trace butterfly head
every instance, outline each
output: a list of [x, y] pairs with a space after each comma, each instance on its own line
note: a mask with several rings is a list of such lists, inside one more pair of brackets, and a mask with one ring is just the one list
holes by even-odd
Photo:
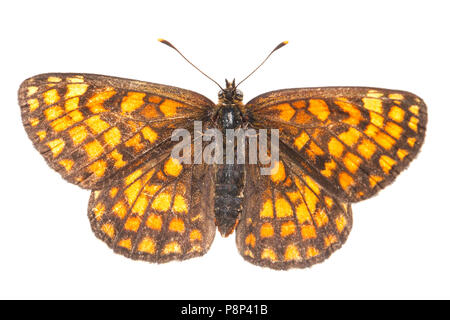
[[219, 97], [219, 102], [227, 104], [229, 104], [243, 101], [243, 92], [236, 88], [235, 80], [233, 79], [232, 83], [225, 79], [226, 85], [225, 89], [220, 90], [218, 95]]

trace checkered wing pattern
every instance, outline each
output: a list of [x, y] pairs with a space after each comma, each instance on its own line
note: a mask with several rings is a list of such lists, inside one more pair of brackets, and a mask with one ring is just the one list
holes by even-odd
[[[133, 80], [89, 74], [54, 73], [38, 75], [24, 81], [18, 90], [24, 128], [34, 145], [50, 166], [70, 182], [92, 190], [88, 214], [94, 233], [116, 252], [130, 258], [158, 263], [200, 256], [207, 252], [214, 238], [217, 219], [214, 214], [216, 166], [204, 164], [193, 165], [180, 162], [171, 156], [173, 130], [181, 128], [193, 133], [195, 120], [204, 121], [204, 128], [217, 128], [217, 107], [208, 99], [194, 92], [178, 88]], [[278, 129], [280, 134], [280, 156], [268, 175], [262, 175], [260, 165], [244, 165], [243, 194], [238, 193], [239, 204], [242, 196], [242, 210], [237, 218], [236, 238], [239, 251], [244, 258], [252, 263], [276, 269], [310, 266], [327, 258], [346, 241], [352, 225], [351, 203], [371, 197], [394, 180], [418, 153], [424, 140], [427, 118], [426, 104], [420, 98], [408, 92], [373, 88], [351, 87], [331, 87], [277, 90], [256, 97], [240, 109], [249, 126], [256, 129]]]
[[236, 236], [237, 245], [240, 253], [248, 261], [255, 264], [276, 269], [303, 268], [322, 261], [327, 258], [345, 242], [351, 229], [352, 219], [350, 204], [341, 201], [324, 189], [307, 174], [286, 154], [281, 151], [280, 160], [273, 168], [270, 175], [261, 175], [260, 167], [253, 165], [248, 165], [246, 174], [247, 178], [244, 193], [243, 215], [237, 227]]
[[131, 165], [145, 154], [152, 153], [160, 153], [175, 128], [191, 128], [194, 120], [201, 120], [207, 116], [214, 104], [206, 98], [194, 92], [173, 87], [132, 80], [89, 74], [42, 74], [24, 81], [19, 90], [19, 103], [21, 107], [23, 123], [27, 132], [35, 147], [44, 157], [48, 164], [70, 182], [89, 189], [99, 189], [109, 185], [118, 176], [126, 176]]
[[354, 87], [329, 87], [279, 90], [261, 95], [250, 101], [246, 107], [255, 127], [262, 128], [276, 128], [280, 130], [280, 142], [288, 147], [302, 170], [323, 187], [336, 197], [348, 202], [355, 202], [371, 197], [384, 187], [392, 182], [417, 154], [424, 140], [427, 118], [426, 107], [422, 99], [411, 93], [407, 92], [383, 89]]
[[214, 214], [214, 184], [212, 170], [213, 166], [182, 164], [167, 153], [134, 165], [132, 173], [100, 191], [93, 191], [89, 203], [88, 213], [92, 228], [96, 236], [102, 240], [117, 253], [133, 259], [162, 263], [173, 260], [182, 260], [202, 255], [207, 252], [214, 238], [215, 233]]

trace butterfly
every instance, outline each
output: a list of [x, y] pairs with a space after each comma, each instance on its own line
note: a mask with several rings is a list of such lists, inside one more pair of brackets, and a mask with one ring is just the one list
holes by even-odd
[[[88, 208], [88, 215], [94, 234], [116, 252], [128, 258], [158, 263], [203, 256], [210, 248], [217, 228], [224, 237], [236, 232], [236, 243], [240, 254], [252, 264], [275, 269], [304, 268], [323, 261], [344, 244], [352, 227], [351, 204], [371, 197], [391, 183], [418, 153], [424, 140], [427, 120], [427, 109], [422, 99], [409, 92], [377, 88], [355, 87], [331, 87], [286, 89], [264, 93], [243, 104], [243, 95], [233, 80], [220, 90], [218, 104], [197, 93], [171, 86], [94, 74], [51, 73], [37, 75], [26, 80], [21, 84], [18, 95], [24, 127], [30, 139], [49, 165], [66, 180], [83, 188], [92, 190]], [[229, 164], [183, 163], [171, 154], [176, 142], [171, 139], [174, 130], [182, 128], [193, 134], [195, 121], [201, 121], [203, 130], [214, 128], [221, 130], [242, 128], [277, 129], [279, 134], [279, 157], [267, 175], [261, 173], [261, 164]], [[159, 40], [179, 51], [167, 41]], [[271, 53], [283, 46], [283, 41]]]

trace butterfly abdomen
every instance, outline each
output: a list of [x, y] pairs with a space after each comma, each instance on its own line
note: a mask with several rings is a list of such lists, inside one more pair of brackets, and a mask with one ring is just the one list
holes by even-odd
[[244, 169], [243, 165], [233, 164], [228, 165], [226, 164], [220, 166], [217, 172], [216, 177], [215, 215], [216, 224], [221, 234], [226, 236], [232, 233], [241, 214], [242, 210], [243, 191], [244, 179]]
[[[219, 166], [216, 175], [215, 210], [215, 214], [216, 224], [221, 234], [227, 236], [232, 233], [237, 223], [242, 211], [243, 192], [244, 180], [244, 166], [235, 162], [232, 164], [224, 164]], [[218, 124], [222, 129], [224, 136], [226, 135], [226, 129], [236, 129], [242, 126], [242, 118], [239, 110], [236, 106], [230, 105], [221, 108], [219, 112]], [[225, 157], [223, 162], [226, 163]], [[235, 153], [235, 161], [236, 159], [236, 151]]]

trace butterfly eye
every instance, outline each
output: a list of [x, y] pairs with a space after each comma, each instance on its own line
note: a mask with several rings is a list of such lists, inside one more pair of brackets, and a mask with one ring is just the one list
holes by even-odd
[[241, 90], [237, 89], [236, 90], [236, 97], [238, 100], [242, 100], [243, 98], [243, 92]]

